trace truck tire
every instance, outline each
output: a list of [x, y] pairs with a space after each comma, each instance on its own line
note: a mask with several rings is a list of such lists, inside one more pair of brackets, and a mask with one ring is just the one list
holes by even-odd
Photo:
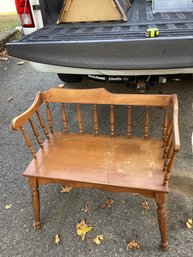
[[83, 75], [79, 75], [75, 74], [76, 75], [72, 74], [58, 74], [59, 79], [64, 82], [72, 83], [81, 82], [84, 78], [84, 76]]

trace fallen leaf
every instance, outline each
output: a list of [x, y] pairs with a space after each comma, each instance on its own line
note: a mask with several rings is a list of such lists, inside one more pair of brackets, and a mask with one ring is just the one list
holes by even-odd
[[17, 65], [22, 65], [26, 62], [24, 61], [21, 61], [17, 62]]
[[5, 204], [5, 209], [9, 209], [13, 207], [12, 206], [11, 204], [7, 204], [6, 206]]
[[13, 97], [12, 96], [8, 98], [7, 101], [9, 102], [13, 100]]
[[96, 235], [93, 239], [93, 242], [97, 244], [97, 246], [98, 244], [99, 246], [104, 239], [104, 237], [101, 233], [100, 235]]
[[8, 59], [8, 57], [1, 57], [0, 55], [0, 61], [7, 61]]
[[144, 208], [147, 212], [150, 208], [149, 203], [146, 201], [145, 201], [141, 203], [143, 210]]
[[139, 193], [131, 193], [131, 195], [135, 196], [139, 196]]
[[72, 187], [67, 186], [63, 186], [60, 192], [63, 193], [67, 193], [71, 191], [72, 189]]
[[186, 226], [187, 226], [189, 230], [190, 228], [191, 230], [192, 226], [187, 220], [186, 222]]
[[77, 223], [76, 227], [76, 231], [79, 236], [80, 236], [82, 240], [84, 240], [87, 233], [92, 230], [92, 227], [86, 224], [85, 220], [83, 219], [79, 222], [81, 223]]
[[191, 229], [192, 227], [193, 222], [192, 219], [188, 219], [186, 222], [186, 227], [187, 225], [188, 229]]
[[59, 245], [61, 240], [60, 234], [56, 234], [55, 237], [55, 244]]
[[9, 57], [6, 50], [4, 50], [0, 52], [0, 61], [6, 61], [10, 58]]
[[140, 248], [139, 244], [134, 240], [131, 241], [131, 242], [127, 244], [127, 248], [126, 246], [127, 251], [132, 250], [130, 249], [134, 248], [139, 250]]
[[86, 203], [82, 209], [83, 212], [87, 213], [89, 210], [89, 205], [87, 204]]
[[114, 200], [110, 198], [106, 200], [105, 201], [101, 206], [101, 208], [104, 208], [102, 209], [109, 207], [107, 208], [111, 207], [114, 202]]

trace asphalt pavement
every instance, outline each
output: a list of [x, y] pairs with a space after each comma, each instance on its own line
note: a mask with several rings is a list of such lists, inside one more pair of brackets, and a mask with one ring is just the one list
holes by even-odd
[[[193, 121], [193, 81], [191, 77], [180, 81], [172, 81], [167, 84], [158, 85], [145, 93], [177, 93], [179, 100], [179, 117], [181, 144], [181, 150], [177, 156], [170, 183], [170, 192], [168, 196], [167, 210], [168, 220], [168, 237], [170, 246], [168, 252], [162, 252], [159, 247], [160, 237], [157, 221], [156, 206], [153, 200], [147, 198], [126, 193], [110, 193], [92, 189], [74, 189], [68, 193], [61, 193], [59, 185], [42, 186], [40, 190], [41, 198], [41, 214], [42, 228], [40, 232], [35, 232], [32, 225], [33, 221], [33, 213], [31, 203], [31, 194], [26, 180], [22, 175], [31, 158], [20, 133], [12, 131], [10, 127], [11, 120], [30, 106], [37, 91], [44, 90], [61, 83], [56, 74], [45, 74], [34, 71], [27, 61], [22, 65], [17, 65], [19, 60], [12, 58], [7, 61], [0, 62], [0, 192], [0, 257], [7, 257], [53, 257], [57, 256], [74, 257], [116, 257], [136, 256], [151, 257], [159, 256], [168, 257], [184, 257], [193, 256], [193, 229], [186, 228], [185, 221], [189, 218], [193, 218], [193, 162], [192, 143]], [[64, 85], [71, 88], [98, 87], [103, 86], [112, 92], [136, 93], [135, 89], [129, 88], [125, 85], [84, 82], [80, 84]], [[76, 224], [83, 218], [94, 228], [87, 236], [82, 242], [76, 233]], [[140, 246], [140, 250], [134, 249], [128, 252], [126, 250], [126, 244], [135, 239]], [[96, 234], [104, 234], [104, 241], [98, 247], [92, 240]], [[108, 198], [115, 200], [110, 208], [101, 209], [101, 205]], [[75, 110], [68, 114], [72, 119], [71, 126], [72, 130], [76, 130]], [[143, 201], [148, 201], [150, 208], [147, 212], [140, 206]], [[61, 234], [61, 243], [57, 246], [54, 241], [56, 233]], [[153, 130], [163, 125], [151, 119]], [[61, 126], [59, 114], [54, 116], [56, 120], [56, 129]], [[83, 212], [85, 204], [89, 206], [89, 212]], [[86, 119], [86, 128], [90, 119]], [[106, 111], [101, 109], [101, 115]], [[120, 125], [119, 132], [123, 130]]]

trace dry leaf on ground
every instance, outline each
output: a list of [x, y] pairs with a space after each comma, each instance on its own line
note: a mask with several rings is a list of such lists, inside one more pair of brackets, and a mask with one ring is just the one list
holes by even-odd
[[190, 230], [192, 227], [193, 222], [192, 219], [189, 219], [186, 221], [186, 225]]
[[17, 62], [17, 65], [22, 65], [26, 62], [24, 61], [21, 61]]
[[6, 50], [4, 50], [0, 52], [0, 61], [6, 61], [10, 58], [9, 57]]
[[102, 209], [109, 207], [107, 208], [111, 207], [114, 202], [114, 200], [110, 198], [106, 200], [105, 201], [101, 206], [101, 208], [104, 208]]
[[139, 250], [140, 248], [139, 244], [134, 240], [131, 241], [131, 242], [127, 244], [127, 248], [126, 246], [127, 251], [132, 250], [130, 249], [134, 248]]
[[5, 209], [9, 209], [13, 207], [12, 206], [11, 204], [7, 204], [6, 206], [5, 204]]
[[0, 56], [0, 61], [7, 61], [8, 59], [8, 57], [6, 57]]
[[97, 246], [98, 244], [99, 246], [104, 239], [104, 237], [101, 233], [100, 235], [96, 235], [93, 239], [93, 242], [97, 244]]
[[8, 98], [7, 101], [9, 102], [13, 100], [13, 97], [12, 96]]
[[87, 224], [86, 223], [84, 219], [82, 219], [79, 224], [78, 222], [76, 226], [76, 231], [79, 236], [80, 236], [82, 240], [84, 240], [87, 233], [92, 230], [92, 227]]
[[63, 193], [67, 193], [71, 191], [72, 189], [72, 187], [68, 186], [63, 186], [60, 192]]
[[89, 210], [89, 205], [86, 203], [82, 209], [83, 212], [87, 213]]
[[59, 245], [61, 240], [60, 234], [56, 234], [55, 237], [55, 244]]
[[141, 203], [143, 210], [144, 208], [147, 212], [150, 208], [149, 203], [146, 201], [145, 201]]

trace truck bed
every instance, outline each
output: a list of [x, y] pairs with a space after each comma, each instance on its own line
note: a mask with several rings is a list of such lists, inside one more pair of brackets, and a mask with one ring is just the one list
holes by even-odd
[[[161, 69], [193, 67], [193, 12], [167, 13], [160, 13], [152, 14], [151, 2], [143, 0], [135, 0], [128, 12], [128, 21], [124, 22], [120, 21], [116, 22], [98, 22], [86, 23], [50, 24], [39, 30], [17, 41], [7, 44], [9, 54], [13, 56], [36, 62], [55, 65], [82, 68], [109, 69]], [[146, 30], [155, 27], [159, 28], [160, 36], [155, 38], [147, 38], [145, 34]]]

